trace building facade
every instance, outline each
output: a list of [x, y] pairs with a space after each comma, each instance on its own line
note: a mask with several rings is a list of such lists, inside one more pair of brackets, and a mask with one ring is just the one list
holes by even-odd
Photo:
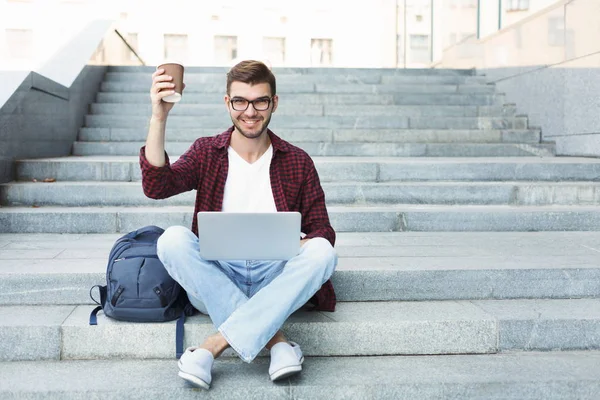
[[[260, 59], [275, 67], [341, 67], [404, 68], [427, 67], [441, 56], [444, 49], [478, 33], [480, 37], [491, 34], [503, 26], [519, 20], [558, 0], [374, 0], [350, 3], [339, 0], [307, 0], [300, 2], [223, 0], [215, 2], [199, 2], [187, 0], [172, 0], [168, 2], [124, 0], [0, 0], [0, 56], [2, 69], [34, 69], [93, 19], [114, 19], [116, 28], [147, 65], [155, 65], [166, 59], [176, 59], [188, 65], [207, 66], [229, 66], [241, 59]], [[138, 64], [138, 59], [111, 33], [93, 57], [95, 63]]]

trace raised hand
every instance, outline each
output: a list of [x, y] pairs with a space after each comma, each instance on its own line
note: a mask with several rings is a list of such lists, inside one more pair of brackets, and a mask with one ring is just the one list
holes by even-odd
[[[166, 102], [162, 100], [165, 97], [173, 94], [175, 85], [172, 81], [172, 76], [164, 74], [165, 70], [163, 69], [157, 69], [152, 75], [152, 84], [150, 92], [152, 105], [152, 118], [162, 122], [166, 121], [168, 114], [173, 107], [175, 103]], [[185, 83], [182, 87], [185, 88]]]

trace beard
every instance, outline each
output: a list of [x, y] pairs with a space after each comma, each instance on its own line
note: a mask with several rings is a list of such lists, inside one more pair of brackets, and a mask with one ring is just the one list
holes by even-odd
[[[271, 119], [271, 115], [269, 115], [267, 119], [263, 120], [263, 124], [257, 124], [257, 126], [253, 128], [247, 129], [243, 129], [239, 120], [232, 117], [231, 118], [236, 130], [246, 138], [249, 139], [255, 139], [260, 137], [266, 131]], [[254, 118], [254, 120], [259, 120], [258, 118]]]

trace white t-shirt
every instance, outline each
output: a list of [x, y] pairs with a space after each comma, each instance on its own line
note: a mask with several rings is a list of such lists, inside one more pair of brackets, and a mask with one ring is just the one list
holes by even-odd
[[270, 166], [273, 153], [272, 145], [270, 145], [266, 152], [257, 160], [251, 164], [245, 160], [230, 146], [228, 149], [228, 157], [229, 163], [228, 174], [225, 186], [223, 203], [222, 208], [222, 212], [277, 212], [270, 181]]

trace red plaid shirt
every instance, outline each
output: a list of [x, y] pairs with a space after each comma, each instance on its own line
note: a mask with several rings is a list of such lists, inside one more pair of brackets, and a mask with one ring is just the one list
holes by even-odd
[[[162, 199], [195, 189], [197, 193], [192, 226], [192, 231], [198, 235], [197, 213], [201, 211], [221, 211], [225, 185], [228, 173], [228, 149], [234, 126], [217, 136], [199, 138], [172, 166], [166, 154], [166, 165], [162, 167], [152, 166], [145, 157], [145, 147], [141, 147], [140, 158], [143, 191], [148, 198]], [[301, 228], [307, 238], [322, 237], [328, 240], [333, 246], [335, 242], [335, 233], [330, 223], [325, 203], [325, 198], [316, 169], [312, 160], [305, 151], [294, 146], [276, 136], [272, 131], [268, 130], [273, 149], [270, 171], [271, 186], [277, 211], [298, 211], [302, 216]], [[335, 311], [336, 298], [332, 283], [329, 279], [309, 301], [315, 306], [315, 310]]]

